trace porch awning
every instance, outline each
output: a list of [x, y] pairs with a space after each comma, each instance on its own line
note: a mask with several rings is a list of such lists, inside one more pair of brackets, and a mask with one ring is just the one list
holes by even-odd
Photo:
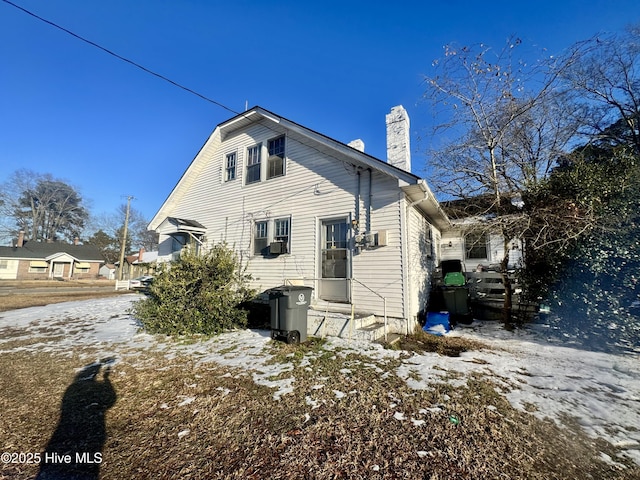
[[159, 226], [156, 231], [161, 234], [171, 235], [178, 233], [184, 233], [198, 235], [204, 235], [206, 232], [206, 227], [194, 220], [191, 220], [173, 217], [167, 217]]
[[167, 217], [158, 227], [156, 230], [157, 233], [171, 236], [183, 245], [185, 245], [189, 237], [199, 244], [202, 244], [204, 235], [206, 234], [206, 227], [194, 220], [190, 220], [173, 217]]
[[41, 261], [37, 260], [35, 261], [30, 261], [30, 267], [44, 267], [44, 268], [48, 267], [48, 263], [45, 261]]
[[90, 263], [86, 262], [79, 262], [75, 264], [75, 268], [82, 269], [89, 269], [90, 267]]

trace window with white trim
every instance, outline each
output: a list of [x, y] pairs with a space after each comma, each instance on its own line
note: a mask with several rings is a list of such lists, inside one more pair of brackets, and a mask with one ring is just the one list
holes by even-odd
[[285, 171], [285, 136], [281, 136], [268, 141], [268, 164], [267, 179], [268, 179], [284, 175]]
[[274, 220], [274, 242], [281, 242], [284, 244], [284, 248], [282, 249], [282, 253], [289, 253], [290, 223], [290, 218], [280, 218]]
[[235, 151], [226, 155], [225, 181], [235, 180], [236, 176], [236, 169], [237, 155]]
[[431, 259], [434, 255], [433, 242], [433, 233], [431, 225], [427, 222], [426, 221], [425, 243], [427, 254], [427, 258]]
[[261, 144], [260, 144], [247, 148], [247, 165], [246, 184], [258, 182], [261, 180]]
[[266, 257], [270, 257], [290, 253], [291, 231], [291, 216], [263, 220], [254, 222], [253, 227], [253, 243], [252, 250], [254, 255], [262, 255]]
[[469, 232], [464, 236], [465, 244], [465, 258], [469, 260], [484, 259], [488, 259], [489, 248], [488, 247], [488, 235], [483, 232]]
[[264, 255], [268, 253], [269, 242], [268, 239], [268, 221], [257, 221], [254, 225], [253, 251], [255, 255]]

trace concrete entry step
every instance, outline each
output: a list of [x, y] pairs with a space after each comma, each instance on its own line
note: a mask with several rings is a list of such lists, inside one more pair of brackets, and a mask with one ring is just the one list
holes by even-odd
[[384, 324], [379, 323], [374, 314], [357, 314], [352, 321], [351, 316], [346, 314], [333, 312], [323, 312], [316, 310], [308, 310], [308, 334], [319, 337], [332, 336], [347, 338], [367, 340], [374, 340], [380, 335], [384, 335]]

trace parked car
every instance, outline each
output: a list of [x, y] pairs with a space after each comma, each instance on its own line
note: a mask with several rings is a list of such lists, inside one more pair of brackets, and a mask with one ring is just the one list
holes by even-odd
[[153, 281], [153, 276], [146, 275], [144, 276], [138, 277], [134, 279], [130, 280], [130, 288], [134, 290], [146, 290], [150, 286]]

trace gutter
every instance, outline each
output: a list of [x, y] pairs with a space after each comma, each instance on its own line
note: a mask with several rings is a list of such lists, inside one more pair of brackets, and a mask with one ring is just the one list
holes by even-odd
[[[423, 192], [424, 196], [423, 198], [413, 202], [408, 207], [412, 207], [427, 200], [431, 199], [433, 204], [435, 205], [439, 214], [445, 219], [446, 223], [446, 227], [450, 228], [454, 225], [451, 220], [441, 207], [440, 204], [431, 191], [429, 187], [424, 179], [419, 179], [417, 184]], [[441, 230], [443, 228], [437, 227]]]

